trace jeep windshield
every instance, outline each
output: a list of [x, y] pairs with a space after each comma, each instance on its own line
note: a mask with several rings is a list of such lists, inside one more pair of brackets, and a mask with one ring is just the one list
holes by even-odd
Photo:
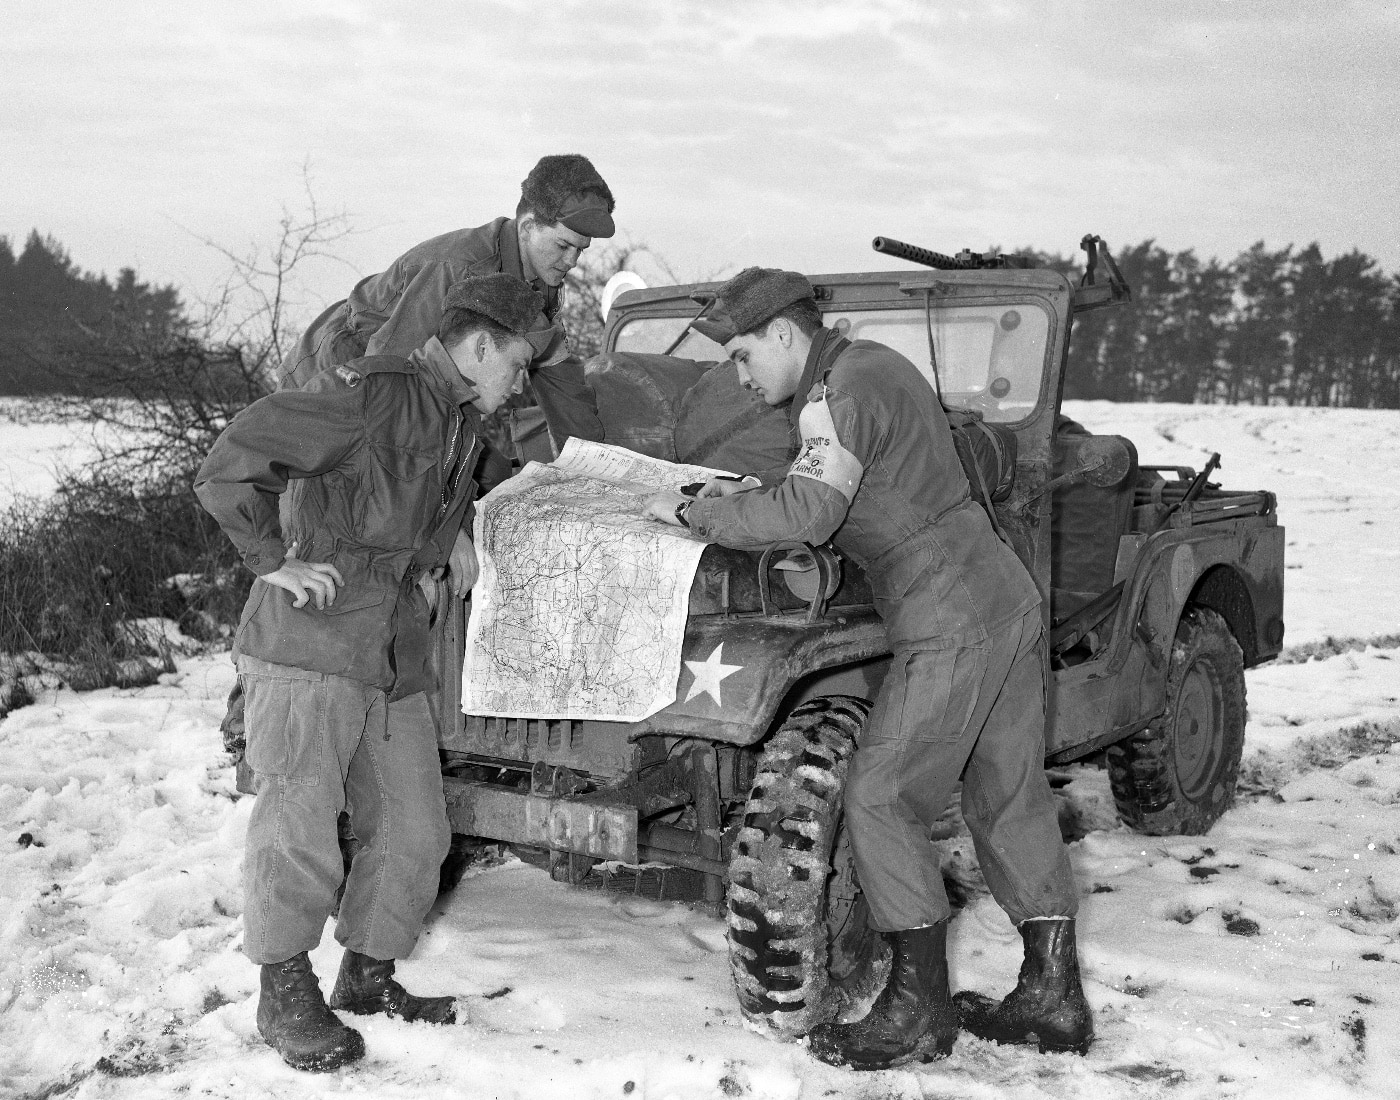
[[[1045, 306], [1037, 301], [1000, 301], [981, 304], [933, 304], [930, 311], [933, 349], [943, 401], [949, 406], [979, 412], [989, 421], [1007, 423], [1022, 421], [1033, 412], [1040, 394], [1051, 320]], [[842, 308], [840, 304], [822, 303], [825, 323], [851, 339], [870, 339], [903, 353], [932, 382], [929, 323], [921, 300], [883, 307]], [[663, 354], [682, 332], [694, 309], [681, 316], [661, 316], [639, 312], [618, 326], [612, 351]], [[699, 361], [723, 361], [728, 357], [724, 349], [692, 329], [670, 354]]]

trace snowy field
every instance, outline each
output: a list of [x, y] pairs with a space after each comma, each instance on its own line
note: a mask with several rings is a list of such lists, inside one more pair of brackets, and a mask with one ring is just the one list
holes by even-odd
[[51, 493], [62, 471], [76, 469], [93, 459], [95, 452], [93, 429], [88, 426], [33, 418], [32, 406], [22, 399], [0, 398], [0, 508], [19, 496], [44, 497]]
[[[729, 983], [722, 922], [691, 907], [565, 887], [523, 862], [478, 867], [436, 907], [416, 954], [399, 972], [416, 992], [459, 994], [462, 1022], [446, 1030], [382, 1020], [359, 1021], [370, 1053], [365, 1063], [322, 1077], [289, 1070], [255, 1033], [256, 969], [241, 956], [239, 863], [250, 800], [236, 798], [216, 727], [233, 673], [225, 655], [190, 657], [155, 687], [76, 694], [58, 689], [0, 724], [0, 1097], [291, 1097], [749, 1098], [1240, 1097], [1400, 1097], [1400, 648], [1400, 562], [1395, 542], [1400, 490], [1383, 477], [1400, 442], [1400, 413], [1077, 403], [1066, 409], [1092, 429], [1129, 435], [1145, 462], [1201, 465], [1212, 449], [1222, 451], [1226, 487], [1276, 490], [1288, 535], [1287, 646], [1344, 638], [1363, 640], [1333, 655], [1248, 672], [1249, 724], [1242, 798], [1205, 838], [1146, 838], [1117, 826], [1104, 774], [1086, 766], [1064, 769], [1065, 819], [1075, 822], [1072, 854], [1083, 898], [1079, 925], [1087, 995], [1096, 1012], [1097, 1042], [1087, 1057], [1043, 1056], [962, 1037], [945, 1063], [871, 1075], [837, 1070], [742, 1027]], [[1013, 985], [1020, 941], [996, 905], [981, 896], [960, 913], [950, 938], [954, 986], [1001, 994]], [[340, 957], [329, 931], [313, 960], [328, 990]], [[11, 458], [11, 425], [0, 425], [0, 471]]]
[[1142, 464], [1204, 466], [1213, 450], [1222, 454], [1222, 467], [1212, 479], [1231, 489], [1270, 489], [1278, 495], [1280, 522], [1287, 528], [1285, 607], [1288, 646], [1332, 636], [1368, 638], [1400, 632], [1400, 476], [1400, 411], [1184, 405], [1117, 405], [1106, 402], [1065, 402], [1064, 411], [1093, 431], [1123, 435], [1135, 442]]

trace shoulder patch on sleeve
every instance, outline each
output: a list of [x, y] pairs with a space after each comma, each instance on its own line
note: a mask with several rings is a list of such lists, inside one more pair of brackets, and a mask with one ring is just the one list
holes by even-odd
[[799, 429], [802, 436], [802, 449], [789, 471], [790, 476], [800, 476], [823, 482], [840, 491], [848, 501], [853, 500], [863, 477], [863, 468], [856, 456], [846, 449], [839, 440], [828, 403], [825, 385], [818, 384], [799, 416]]
[[363, 376], [358, 372], [345, 365], [341, 365], [334, 368], [334, 372], [347, 387], [354, 388], [360, 384]]

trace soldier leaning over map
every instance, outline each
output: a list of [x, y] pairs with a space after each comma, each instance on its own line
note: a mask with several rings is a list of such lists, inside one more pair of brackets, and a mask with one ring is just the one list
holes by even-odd
[[[749, 267], [721, 287], [710, 318], [692, 324], [731, 353], [742, 380], [774, 406], [793, 398], [789, 416], [802, 435], [802, 449], [782, 485], [754, 490], [716, 479], [694, 501], [676, 492], [658, 493], [646, 503], [648, 515], [740, 550], [793, 540], [832, 544], [865, 569], [894, 655], [852, 764], [844, 805], [856, 863], [874, 926], [890, 935], [895, 957], [888, 984], [868, 1015], [852, 1024], [824, 1024], [811, 1034], [812, 1053], [829, 1062], [869, 1070], [948, 1056], [961, 1025], [985, 1037], [1083, 1053], [1092, 1038], [1092, 1019], [1079, 982], [1074, 930], [1077, 896], [1044, 769], [1044, 691], [1040, 602], [1036, 586], [1011, 549], [999, 541], [971, 493], [938, 399], [913, 364], [890, 348], [825, 329], [808, 279], [794, 272]], [[963, 776], [962, 808], [991, 892], [1021, 930], [1027, 959], [1015, 991], [999, 1004], [961, 993], [956, 1010], [948, 986], [946, 935], [951, 912], [929, 833]]]
[[550, 461], [571, 437], [602, 441], [603, 433], [594, 398], [559, 320], [562, 284], [594, 239], [614, 236], [614, 200], [609, 187], [587, 158], [577, 153], [542, 157], [521, 184], [521, 194], [514, 218], [499, 217], [481, 226], [444, 233], [410, 248], [384, 271], [359, 281], [344, 300], [333, 304], [311, 323], [281, 367], [279, 382], [285, 388], [302, 386], [319, 372], [362, 355], [408, 355], [439, 330], [447, 290], [461, 278], [501, 271], [526, 281], [541, 295], [543, 320], [552, 326], [552, 338], [535, 354], [526, 386], [527, 402], [508, 402], [511, 440], [520, 460]]

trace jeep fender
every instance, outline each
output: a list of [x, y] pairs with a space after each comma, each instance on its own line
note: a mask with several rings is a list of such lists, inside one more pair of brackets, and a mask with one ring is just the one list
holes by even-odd
[[1111, 640], [1102, 658], [1055, 672], [1048, 706], [1047, 759], [1058, 762], [1086, 754], [1144, 727], [1165, 708], [1166, 673], [1177, 626], [1188, 604], [1200, 604], [1221, 613], [1241, 646], [1247, 668], [1278, 654], [1283, 632], [1281, 585], [1284, 529], [1276, 525], [1237, 523], [1170, 529], [1153, 536], [1125, 536], [1119, 551], [1119, 580], [1126, 580], [1124, 600], [1113, 620]]
[[815, 672], [846, 666], [889, 653], [884, 628], [872, 607], [831, 609], [819, 624], [808, 623], [801, 613], [765, 617], [758, 615], [708, 617], [691, 621], [686, 631], [676, 702], [630, 728], [630, 737], [655, 734], [699, 737], [739, 745], [752, 745], [765, 737], [793, 686]]

